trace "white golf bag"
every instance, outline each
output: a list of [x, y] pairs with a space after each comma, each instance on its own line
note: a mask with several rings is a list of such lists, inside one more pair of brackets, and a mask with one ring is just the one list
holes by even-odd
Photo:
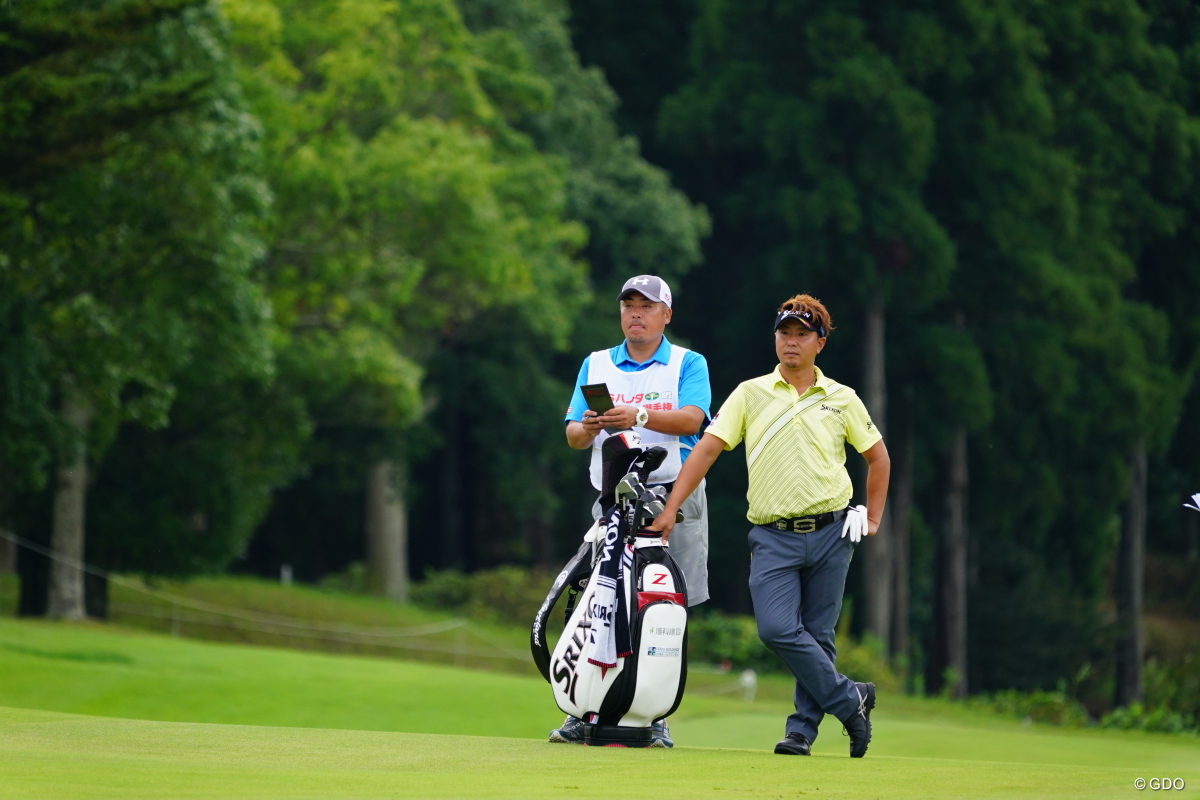
[[[530, 639], [535, 662], [551, 686], [557, 704], [566, 713], [584, 720], [584, 742], [592, 745], [647, 747], [652, 741], [651, 723], [673, 713], [680, 703], [686, 683], [687, 601], [683, 574], [657, 534], [639, 535], [636, 533], [662, 510], [663, 492], [646, 490], [642, 483], [666, 453], [660, 447], [643, 451], [628, 437], [610, 437], [613, 475], [605, 475], [607, 518], [592, 527], [579, 550], [561, 571], [536, 617]], [[616, 586], [617, 601], [611, 608], [624, 617], [613, 621], [613, 628], [628, 629], [628, 650], [604, 657], [597, 614], [606, 615], [610, 610], [596, 594], [605, 583], [602, 568], [607, 557], [622, 559]], [[565, 627], [551, 653], [545, 639], [546, 619], [561, 593], [569, 590]], [[619, 481], [609, 480], [624, 472]]]

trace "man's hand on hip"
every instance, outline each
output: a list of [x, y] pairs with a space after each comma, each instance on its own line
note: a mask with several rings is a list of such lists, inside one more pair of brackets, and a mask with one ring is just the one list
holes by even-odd
[[869, 535], [868, 530], [869, 525], [866, 506], [858, 505], [848, 509], [845, 518], [841, 537], [848, 537], [852, 543], [858, 544], [865, 535]]

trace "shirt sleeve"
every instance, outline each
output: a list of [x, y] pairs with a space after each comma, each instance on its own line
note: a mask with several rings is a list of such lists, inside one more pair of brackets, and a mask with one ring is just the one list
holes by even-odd
[[581, 390], [582, 386], [587, 384], [590, 362], [590, 354], [583, 361], [575, 383], [575, 388], [565, 415], [564, 424], [574, 421], [582, 421], [583, 414], [587, 409], [587, 405]]
[[677, 409], [686, 406], [696, 406], [702, 410], [706, 420], [710, 418], [711, 396], [711, 390], [707, 360], [701, 355], [692, 351], [686, 355], [681, 366], [678, 393], [678, 400]]
[[742, 385], [739, 385], [727, 399], [713, 419], [705, 432], [715, 435], [725, 443], [725, 450], [732, 450], [744, 439], [746, 427], [746, 400]]
[[882, 436], [871, 418], [867, 409], [859, 396], [855, 393], [846, 405], [847, 421], [846, 439], [860, 453], [868, 449], [878, 442], [882, 440]]

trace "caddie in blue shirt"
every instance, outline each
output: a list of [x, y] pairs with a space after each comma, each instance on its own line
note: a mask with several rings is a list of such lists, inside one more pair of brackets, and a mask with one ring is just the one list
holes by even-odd
[[[590, 477], [598, 493], [601, 488], [601, 446], [611, 430], [635, 429], [646, 446], [663, 446], [669, 455], [650, 477], [650, 484], [670, 488], [709, 419], [711, 396], [708, 367], [704, 356], [669, 342], [663, 333], [672, 318], [672, 294], [666, 282], [655, 275], [641, 275], [627, 280], [618, 296], [621, 326], [625, 340], [615, 347], [592, 353], [583, 361], [565, 420], [567, 442], [577, 450], [591, 449]], [[684, 573], [689, 607], [708, 600], [708, 526], [706, 497], [703, 482], [681, 507], [686, 521], [676, 525], [670, 539], [672, 555]], [[597, 383], [606, 383], [615, 407], [601, 416], [587, 408], [580, 386]], [[551, 742], [582, 742], [582, 724], [569, 716], [562, 727], [550, 733]], [[673, 747], [665, 721], [655, 722], [654, 746]], [[601, 518], [599, 500], [593, 507], [594, 517]]]

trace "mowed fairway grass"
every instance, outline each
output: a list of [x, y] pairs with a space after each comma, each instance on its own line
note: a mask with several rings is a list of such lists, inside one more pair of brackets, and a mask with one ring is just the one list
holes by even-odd
[[99, 626], [0, 620], [0, 747], [0, 797], [77, 798], [561, 797], [565, 795], [642, 798], [761, 797], [905, 798], [910, 797], [1128, 797], [1137, 777], [1179, 777], [1189, 782], [1184, 794], [1200, 790], [1200, 742], [1196, 738], [1094, 731], [1065, 731], [1020, 723], [936, 702], [884, 697], [875, 715], [876, 737], [865, 760], [849, 760], [837, 722], [825, 725], [812, 758], [782, 757], [770, 753], [788, 709], [777, 690], [751, 704], [723, 697], [689, 697], [671, 724], [678, 745], [673, 751], [600, 749], [547, 744], [544, 732], [562, 720], [538, 679], [399, 661], [196, 642]]

